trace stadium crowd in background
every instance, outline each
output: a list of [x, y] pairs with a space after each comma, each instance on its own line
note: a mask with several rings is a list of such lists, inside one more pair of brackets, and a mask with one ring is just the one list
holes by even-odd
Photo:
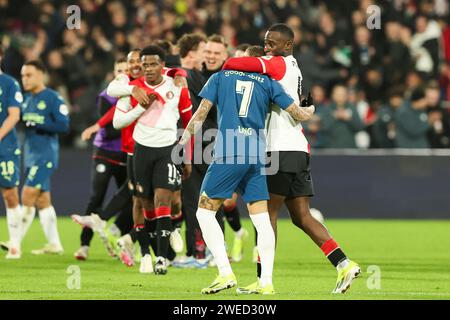
[[[303, 92], [312, 91], [317, 109], [315, 118], [304, 128], [313, 148], [446, 148], [450, 147], [450, 15], [448, 0], [395, 0], [391, 1], [307, 0], [255, 0], [247, 1], [235, 0], [219, 1], [215, 0], [127, 1], [41, 1], [37, 0], [21, 1], [20, 6], [10, 0], [0, 0], [0, 33], [2, 46], [5, 50], [2, 67], [5, 72], [19, 80], [20, 69], [24, 62], [38, 58], [45, 62], [49, 71], [49, 87], [54, 88], [70, 103], [71, 119], [71, 131], [64, 138], [63, 145], [86, 146], [79, 138], [81, 131], [96, 120], [95, 97], [113, 77], [111, 72], [115, 59], [124, 57], [131, 48], [141, 48], [157, 40], [168, 40], [172, 45], [169, 54], [176, 60], [178, 53], [177, 42], [185, 33], [222, 34], [228, 43], [228, 52], [231, 57], [240, 43], [261, 44], [266, 28], [276, 22], [285, 22], [295, 30], [295, 55], [303, 73]], [[81, 29], [70, 30], [66, 27], [67, 5], [78, 4], [81, 10]], [[381, 6], [381, 29], [367, 29], [367, 8], [374, 4]]]

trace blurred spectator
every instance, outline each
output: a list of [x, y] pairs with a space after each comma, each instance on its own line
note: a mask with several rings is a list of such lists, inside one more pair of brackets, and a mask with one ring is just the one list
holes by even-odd
[[404, 83], [408, 72], [411, 67], [411, 59], [408, 46], [401, 40], [401, 24], [396, 21], [391, 21], [386, 23], [385, 28], [386, 36], [386, 40], [383, 59], [385, 74], [384, 79], [387, 87], [397, 84]]
[[424, 15], [420, 15], [416, 18], [415, 25], [415, 31], [416, 31], [411, 40], [410, 46], [412, 55], [415, 60], [415, 67], [417, 71], [422, 72], [432, 77], [437, 77], [439, 58], [439, 40], [441, 36], [441, 29], [438, 23], [434, 20], [430, 20]]
[[396, 128], [394, 117], [396, 113], [400, 108], [403, 104], [404, 100], [403, 96], [403, 92], [401, 88], [397, 88], [392, 90], [392, 91], [389, 95], [389, 99], [387, 104], [381, 107], [376, 116], [376, 120], [373, 126], [372, 137], [372, 146], [376, 148], [395, 148]]
[[323, 112], [322, 109], [327, 108], [326, 92], [324, 87], [316, 84], [311, 89], [311, 94], [313, 98], [316, 111], [311, 120], [302, 124], [304, 128], [305, 134], [312, 148], [324, 148], [324, 136], [321, 130], [321, 122], [319, 114]]
[[[270, 25], [277, 22], [286, 22], [294, 31], [294, 53], [303, 74], [303, 92], [320, 85], [326, 100], [336, 85], [344, 84], [350, 92], [350, 105], [357, 110], [370, 138], [370, 147], [389, 145], [376, 139], [372, 115], [385, 112], [393, 99], [386, 94], [391, 88], [403, 86], [402, 99], [408, 100], [414, 91], [432, 80], [438, 83], [443, 111], [443, 115], [429, 106], [430, 134], [443, 135], [429, 139], [432, 147], [447, 147], [441, 143], [449, 133], [439, 131], [439, 117], [444, 116], [450, 100], [450, 13], [448, 0], [405, 0], [385, 1], [363, 0], [354, 1], [344, 0], [323, 1], [315, 0], [250, 0], [174, 0], [166, 1], [82, 0], [66, 1], [44, 0], [26, 0], [22, 1], [0, 0], [0, 42], [5, 52], [2, 67], [8, 73], [19, 79], [21, 66], [25, 61], [39, 58], [47, 63], [49, 71], [49, 85], [68, 98], [72, 107], [71, 137], [78, 136], [79, 132], [91, 119], [96, 95], [111, 77], [110, 71], [115, 60], [125, 56], [130, 49], [143, 47], [157, 41], [170, 52], [168, 65], [179, 66], [178, 49], [174, 44], [186, 33], [219, 34], [223, 40], [208, 45], [208, 58], [203, 72], [212, 72], [218, 69], [229, 54], [243, 54], [239, 44], [262, 45], [265, 32]], [[341, 139], [330, 136], [319, 114], [330, 110], [332, 106], [323, 108], [310, 124], [306, 124], [313, 146], [326, 147], [327, 140]], [[65, 29], [66, 7], [74, 4], [81, 7], [81, 28], [77, 30]], [[382, 7], [381, 30], [367, 30], [367, 7], [374, 4]], [[358, 146], [365, 146], [368, 141], [364, 133], [357, 133]], [[212, 45], [220, 52], [222, 56], [213, 57]], [[376, 126], [380, 125], [379, 117]]]
[[364, 129], [364, 126], [355, 107], [348, 102], [348, 91], [346, 87], [342, 85], [338, 85], [334, 87], [332, 94], [332, 102], [327, 107], [323, 108], [318, 113], [320, 120], [320, 128], [321, 132], [324, 136], [324, 142], [323, 147], [328, 148], [356, 148], [356, 144], [355, 137], [356, 133]]
[[428, 148], [429, 145], [427, 137], [427, 133], [430, 128], [426, 111], [427, 107], [427, 101], [423, 88], [419, 88], [414, 90], [410, 98], [404, 101], [403, 105], [394, 113], [395, 133], [395, 146], [398, 148]]
[[435, 82], [431, 82], [427, 87], [425, 91], [425, 96], [427, 103], [427, 107], [428, 119], [430, 126], [427, 135], [430, 147], [435, 148], [450, 148], [450, 118], [449, 114], [448, 109], [444, 109], [441, 103], [439, 85]]

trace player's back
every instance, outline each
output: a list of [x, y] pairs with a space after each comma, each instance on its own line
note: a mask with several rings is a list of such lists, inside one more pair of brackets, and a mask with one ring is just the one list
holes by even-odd
[[216, 138], [215, 153], [215, 158], [242, 156], [258, 157], [263, 155], [265, 151], [265, 137], [264, 132], [266, 115], [270, 110], [269, 106], [275, 91], [273, 87], [274, 81], [267, 76], [255, 73], [251, 73], [229, 70], [216, 73], [212, 76], [199, 95], [209, 100], [217, 105], [218, 111], [218, 126], [219, 132]]

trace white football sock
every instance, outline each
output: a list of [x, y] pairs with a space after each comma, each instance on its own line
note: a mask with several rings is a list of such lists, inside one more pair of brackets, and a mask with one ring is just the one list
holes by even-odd
[[202, 208], [198, 208], [196, 215], [201, 229], [204, 240], [207, 246], [211, 252], [219, 270], [219, 274], [223, 277], [230, 275], [232, 271], [228, 258], [224, 243], [224, 236], [219, 224], [215, 216], [216, 212]]
[[15, 248], [19, 248], [22, 238], [22, 211], [20, 205], [15, 208], [6, 208], [7, 220], [8, 229], [9, 233], [9, 239], [11, 246]]
[[56, 213], [53, 206], [45, 208], [39, 210], [39, 215], [41, 224], [46, 237], [49, 244], [53, 244], [61, 248], [61, 244], [57, 228]]
[[250, 217], [257, 231], [257, 247], [261, 262], [261, 274], [260, 283], [262, 287], [272, 284], [272, 277], [274, 260], [275, 252], [275, 236], [270, 220], [268, 212], [256, 214], [250, 214]]
[[36, 209], [35, 207], [23, 206], [22, 207], [22, 226], [21, 235], [22, 239], [24, 238], [35, 217]]

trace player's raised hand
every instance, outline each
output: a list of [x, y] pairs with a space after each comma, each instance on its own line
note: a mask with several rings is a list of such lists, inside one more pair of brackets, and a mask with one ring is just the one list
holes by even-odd
[[132, 90], [132, 96], [137, 100], [139, 104], [145, 108], [147, 108], [148, 107], [150, 103], [150, 99], [147, 94], [147, 91], [144, 89], [137, 86], [134, 86]]
[[147, 94], [147, 95], [149, 99], [149, 103], [146, 105], [140, 105], [144, 108], [147, 109], [152, 105], [155, 100], [157, 100], [157, 95], [154, 93], [149, 93], [151, 94]]
[[309, 92], [307, 98], [303, 99], [301, 102], [301, 107], [308, 107], [314, 104], [313, 98], [312, 97], [311, 92]]
[[99, 131], [100, 127], [97, 123], [87, 128], [82, 132], [81, 137], [82, 141], [86, 141], [90, 139], [93, 134]]
[[184, 77], [179, 75], [174, 77], [174, 83], [177, 87], [184, 88], [188, 88], [188, 86], [187, 79]]

